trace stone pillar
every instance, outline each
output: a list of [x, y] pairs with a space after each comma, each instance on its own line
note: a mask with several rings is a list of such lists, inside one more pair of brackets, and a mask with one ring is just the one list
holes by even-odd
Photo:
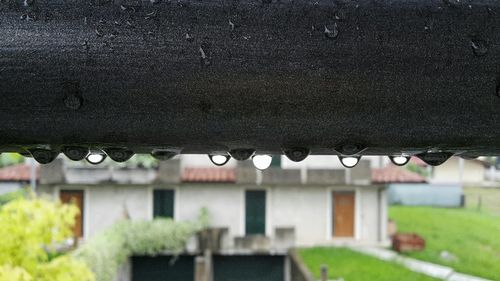
[[63, 159], [59, 158], [57, 158], [52, 162], [48, 164], [40, 165], [40, 184], [60, 184], [65, 183], [65, 169], [63, 161]]

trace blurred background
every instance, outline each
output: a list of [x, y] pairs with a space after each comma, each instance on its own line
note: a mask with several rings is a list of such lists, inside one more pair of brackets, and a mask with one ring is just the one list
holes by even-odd
[[1, 241], [0, 248], [0, 280], [97, 280], [102, 281], [191, 280], [202, 281], [249, 280], [268, 280], [277, 281], [302, 280], [500, 280], [500, 163], [496, 157], [480, 158], [469, 160], [453, 157], [440, 166], [433, 167], [414, 157], [404, 166], [396, 166], [386, 157], [365, 157], [352, 169], [345, 168], [335, 156], [310, 156], [299, 164], [283, 156], [274, 156], [269, 168], [264, 171], [256, 170], [251, 161], [230, 161], [223, 167], [214, 166], [206, 155], [180, 155], [168, 161], [158, 161], [148, 155], [136, 155], [125, 163], [116, 163], [109, 159], [96, 166], [84, 161], [74, 162], [62, 157], [47, 165], [38, 165], [33, 159], [14, 154], [3, 153], [0, 157], [0, 230]]

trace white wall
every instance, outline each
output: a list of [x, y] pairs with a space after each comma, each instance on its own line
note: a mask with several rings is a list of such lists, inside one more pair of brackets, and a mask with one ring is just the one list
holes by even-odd
[[[432, 183], [470, 183], [470, 184], [483, 182], [484, 180], [486, 168], [482, 164], [475, 161], [461, 159], [458, 157], [452, 157], [446, 162], [439, 166], [432, 168], [434, 169], [432, 179]], [[463, 168], [463, 174], [460, 173], [460, 162], [462, 162]]]
[[181, 221], [188, 220], [196, 220], [200, 212], [201, 208], [206, 207], [212, 219], [212, 227], [227, 227], [229, 231], [230, 236], [244, 236], [244, 212], [243, 208], [244, 204], [243, 188], [238, 186], [231, 185], [221, 186], [201, 186], [182, 186], [178, 188], [176, 215], [176, 219]]
[[[154, 188], [174, 189], [176, 193], [174, 210], [176, 221], [195, 220], [198, 216], [201, 208], [206, 207], [209, 211], [212, 221], [212, 226], [228, 228], [230, 238], [227, 245], [232, 246], [232, 237], [245, 235], [245, 219], [244, 192], [248, 189], [263, 189], [267, 191], [266, 223], [266, 235], [273, 237], [277, 227], [283, 228], [295, 227], [296, 246], [308, 246], [332, 243], [332, 205], [331, 198], [333, 190], [351, 190], [356, 191], [356, 205], [355, 223], [356, 227], [355, 232], [359, 241], [375, 243], [380, 236], [381, 231], [380, 226], [387, 218], [386, 210], [381, 211], [379, 202], [384, 199], [378, 193], [378, 189], [374, 187], [313, 187], [309, 186], [295, 187], [267, 187], [224, 185], [192, 185], [170, 186], [166, 185], [150, 186], [105, 186], [101, 185], [83, 187], [71, 186], [72, 189], [84, 189], [85, 193], [84, 238], [88, 238], [124, 218], [126, 213], [133, 219], [152, 219], [152, 192]], [[54, 196], [58, 196], [58, 189], [69, 189], [65, 187], [59, 187], [54, 191]]]

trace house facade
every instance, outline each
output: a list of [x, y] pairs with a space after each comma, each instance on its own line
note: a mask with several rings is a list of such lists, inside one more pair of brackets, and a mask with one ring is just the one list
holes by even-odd
[[81, 210], [75, 235], [87, 239], [124, 218], [150, 220], [157, 216], [170, 217], [177, 221], [195, 220], [203, 207], [207, 210], [211, 218], [211, 227], [224, 228], [223, 248], [227, 250], [248, 249], [260, 250], [341, 243], [360, 244], [378, 244], [387, 242], [387, 193], [384, 185], [371, 185], [370, 162], [362, 162], [355, 168], [348, 170], [341, 168], [323, 169], [281, 168], [281, 163], [263, 172], [257, 171], [249, 161], [233, 163], [223, 168], [213, 167], [205, 156], [197, 158], [176, 159], [161, 163], [158, 169], [94, 167], [70, 167], [62, 159], [42, 167], [38, 192], [62, 201], [75, 203]]

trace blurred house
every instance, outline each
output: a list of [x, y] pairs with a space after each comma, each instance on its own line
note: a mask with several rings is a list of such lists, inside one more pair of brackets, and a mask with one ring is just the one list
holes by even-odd
[[[16, 191], [24, 187], [30, 183], [31, 175], [31, 166], [26, 163], [21, 163], [23, 164], [18, 164], [1, 168], [0, 169], [0, 195], [3, 194]], [[35, 175], [37, 180], [39, 176], [39, 167], [37, 164], [36, 173]]]
[[466, 160], [459, 157], [452, 157], [447, 161], [439, 166], [432, 168], [432, 172], [429, 179], [434, 183], [459, 183], [463, 185], [483, 185], [486, 179], [485, 177], [492, 166], [490, 163], [480, 160], [481, 159]]
[[[452, 176], [448, 183], [431, 183], [427, 182], [427, 178], [417, 173], [408, 170], [402, 167], [398, 167], [390, 164], [385, 167], [372, 170], [372, 179], [374, 183], [382, 184], [386, 184], [388, 191], [388, 204], [393, 205], [420, 206], [461, 207], [464, 203], [464, 195], [462, 186], [459, 182], [454, 182]], [[428, 167], [425, 164], [413, 159], [413, 163], [423, 167]]]
[[293, 164], [284, 157], [275, 159], [273, 166], [263, 172], [257, 171], [250, 161], [238, 162], [232, 160], [224, 167], [214, 167], [206, 156], [184, 155], [178, 159], [162, 162], [157, 169], [97, 166], [74, 166], [60, 159], [49, 165], [42, 166], [40, 185], [38, 191], [78, 205], [82, 213], [76, 233], [79, 237], [88, 238], [123, 218], [150, 220], [156, 217], [171, 217], [176, 220], [195, 220], [202, 208], [207, 208], [211, 217], [212, 225], [224, 231], [223, 251], [246, 250], [285, 250], [291, 247], [338, 243], [365, 244], [387, 243], [387, 194], [385, 184], [372, 184], [370, 161], [361, 161], [354, 169], [345, 169], [338, 163], [332, 164], [332, 157], [322, 165], [312, 155], [301, 165]]

